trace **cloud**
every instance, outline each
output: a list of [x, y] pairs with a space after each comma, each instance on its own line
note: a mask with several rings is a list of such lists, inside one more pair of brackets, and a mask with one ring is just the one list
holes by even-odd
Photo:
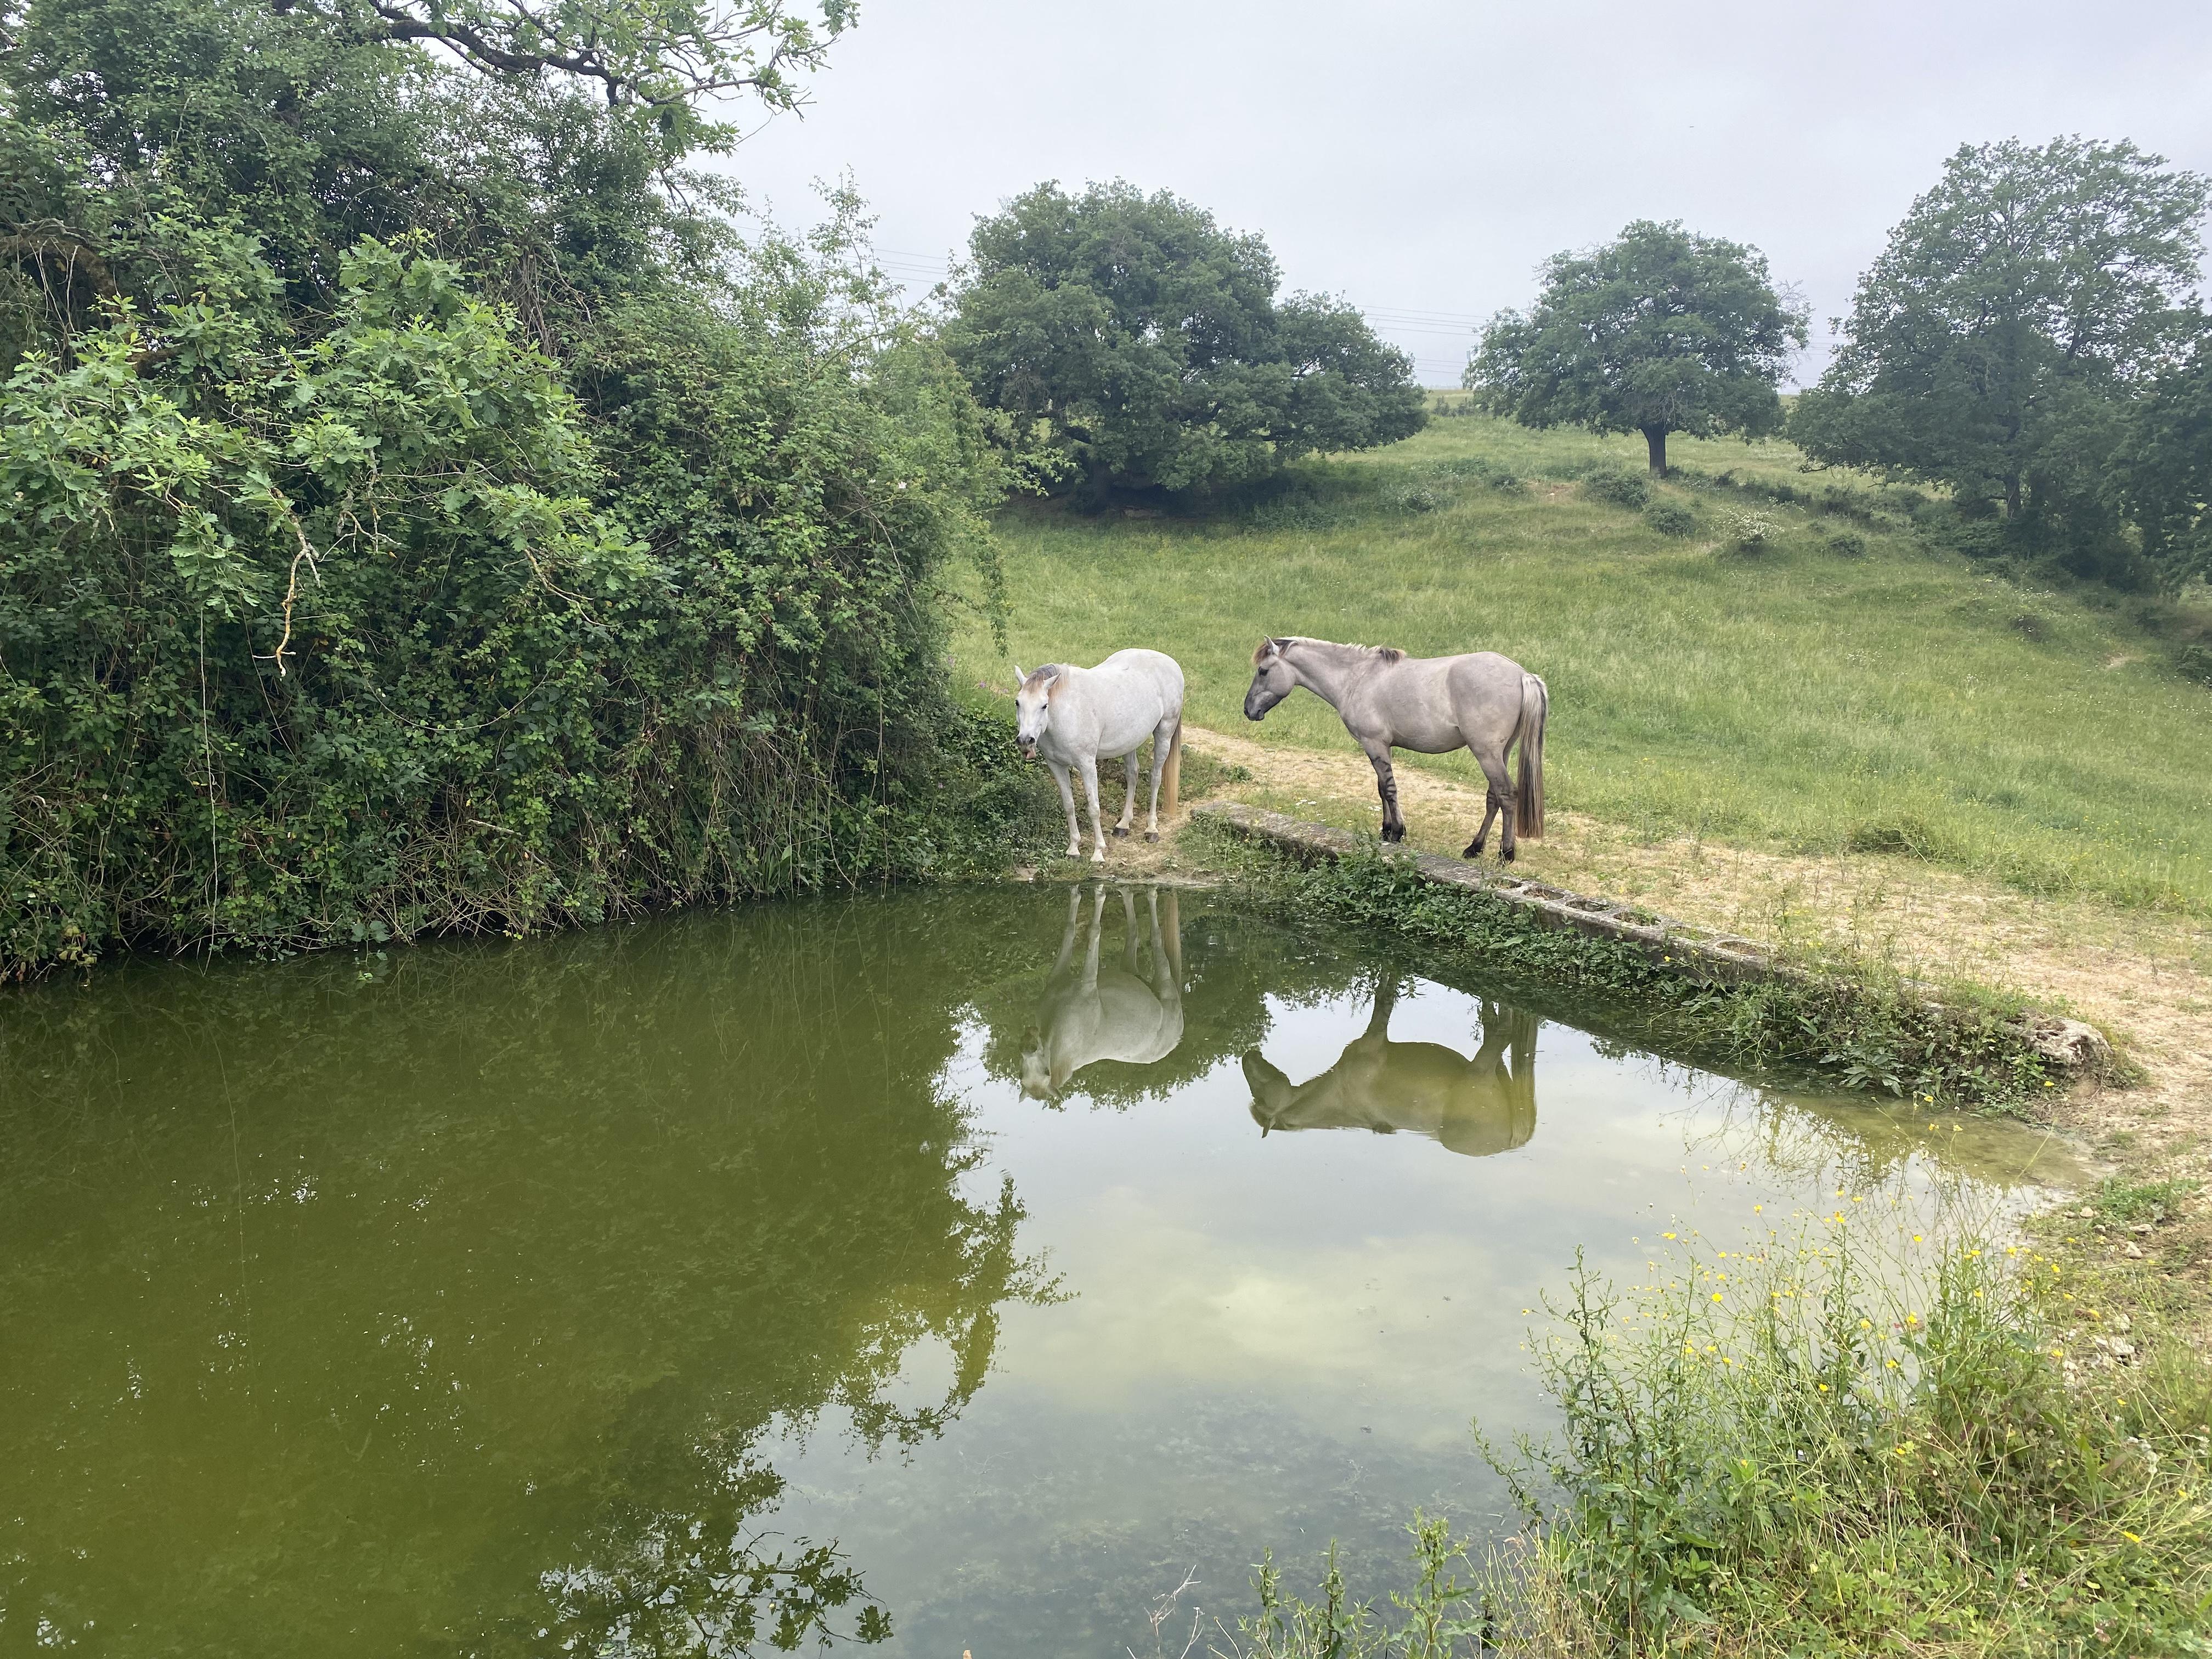
[[1536, 264], [1555, 251], [1601, 240], [1633, 217], [1671, 218], [1759, 246], [1814, 307], [1816, 370], [1828, 329], [1887, 232], [1959, 143], [2070, 133], [2135, 139], [2182, 164], [2212, 171], [2212, 33], [2191, 0], [2110, 7], [1881, 1], [1864, 6], [1392, 3], [1038, 3], [1036, 0], [872, 0], [817, 80], [805, 118], [770, 120], [726, 165], [788, 222], [813, 216], [811, 181], [848, 171], [880, 216], [878, 240], [896, 274], [925, 289], [980, 215], [1037, 180], [1120, 178], [1182, 195], [1270, 240], [1290, 286], [1344, 294], [1414, 356], [1429, 384], [1454, 383], [1476, 320], [1531, 296]]

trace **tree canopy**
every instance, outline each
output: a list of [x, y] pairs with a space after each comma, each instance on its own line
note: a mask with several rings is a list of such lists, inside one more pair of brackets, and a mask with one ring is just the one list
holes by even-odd
[[2124, 471], [2142, 488], [2160, 470], [2122, 465], [2136, 403], [2160, 385], [2183, 396], [2182, 362], [2205, 325], [2195, 297], [2209, 182], [2127, 143], [2060, 138], [2039, 147], [2012, 141], [1959, 149], [1936, 186], [1916, 201], [1858, 288], [1840, 350], [1817, 386], [1800, 397], [1790, 434], [1816, 459], [1949, 485], [1966, 505], [1998, 506], [2022, 532], [2042, 531], [2067, 544], [2084, 574], [2108, 574], [2128, 556], [2115, 482]]
[[[511, 930], [931, 864], [966, 833], [939, 802], [1000, 799], [969, 776], [979, 752], [945, 681], [940, 574], [952, 560], [990, 558], [984, 513], [1003, 492], [1002, 446], [948, 360], [867, 275], [849, 202], [811, 244], [739, 232], [711, 183], [672, 171], [709, 133], [653, 114], [663, 91], [726, 74], [677, 40], [674, 10], [635, 12], [616, 94], [519, 9], [423, 12], [480, 31], [504, 15], [544, 63], [446, 62], [375, 17], [238, 0], [37, 0], [6, 13], [0, 103], [0, 978], [136, 941], [273, 949], [481, 927]], [[763, 76], [805, 55], [766, 3], [750, 8]]]
[[1306, 453], [1370, 447], [1410, 435], [1425, 419], [1424, 400], [1406, 355], [1378, 340], [1356, 309], [1323, 297], [1298, 294], [1278, 301], [1279, 270], [1261, 238], [1223, 229], [1208, 213], [1164, 191], [1147, 197], [1125, 183], [1094, 184], [1076, 196], [1048, 181], [978, 223], [946, 337], [949, 349], [985, 402], [1024, 421], [1095, 497], [1111, 486], [1178, 490], [1218, 486], [1262, 476]]
[[1583, 253], [1561, 252], [1542, 267], [1543, 290], [1531, 312], [1503, 311], [1487, 326], [1463, 378], [1480, 406], [1530, 426], [1578, 425], [1600, 434], [1639, 432], [1646, 438], [1651, 471], [1664, 473], [1668, 433], [1759, 434], [1777, 429], [1784, 419], [1777, 387], [1807, 337], [1805, 308], [1776, 291], [1764, 255], [1747, 246], [1688, 233], [1678, 223], [1638, 221], [1608, 243]]

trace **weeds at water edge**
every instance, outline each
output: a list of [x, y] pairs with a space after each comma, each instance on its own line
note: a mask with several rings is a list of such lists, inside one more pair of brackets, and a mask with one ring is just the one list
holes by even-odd
[[2030, 1042], [2017, 1001], [1957, 995], [1939, 1006], [1875, 964], [1817, 964], [1803, 975], [1719, 984], [1620, 941], [1544, 927], [1524, 912], [1486, 896], [1427, 884], [1403, 864], [1376, 856], [1304, 865], [1224, 831], [1201, 830], [1208, 861], [1237, 874], [1246, 892], [1266, 908], [1305, 921], [1330, 920], [1397, 933], [1441, 955], [1441, 966], [1538, 982], [1550, 992], [1597, 1004], [1650, 1047], [1765, 1077], [1788, 1076], [1881, 1092], [1922, 1106], [2017, 1107], [2057, 1086], [2057, 1074]]

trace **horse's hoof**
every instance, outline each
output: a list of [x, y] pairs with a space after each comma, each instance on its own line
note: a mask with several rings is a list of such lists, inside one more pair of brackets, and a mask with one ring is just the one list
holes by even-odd
[[1146, 832], [1145, 838], [1147, 842], [1157, 842], [1159, 839], [1159, 833], [1156, 830], [1149, 830]]
[[1500, 856], [1501, 863], [1510, 863], [1515, 861], [1516, 856], [1515, 849], [1510, 847], [1502, 849]]
[[1463, 860], [1479, 860], [1482, 855], [1484, 849], [1480, 842], [1471, 842], [1462, 852], [1462, 856]]
[[1120, 826], [1115, 826], [1110, 833], [1116, 838], [1125, 838], [1129, 833], [1128, 829]]

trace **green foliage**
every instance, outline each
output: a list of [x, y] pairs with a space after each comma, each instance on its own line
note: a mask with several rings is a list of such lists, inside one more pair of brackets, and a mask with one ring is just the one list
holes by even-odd
[[1356, 310], [1317, 295], [1277, 300], [1278, 268], [1261, 238], [1223, 230], [1207, 213], [1164, 191], [1147, 198], [1126, 184], [1093, 185], [1076, 197], [1048, 182], [1012, 200], [1003, 213], [979, 222], [971, 239], [972, 266], [946, 337], [952, 353], [985, 402], [1015, 416], [1097, 500], [1110, 487], [1177, 490], [1217, 488], [1267, 476], [1300, 455], [1389, 443], [1419, 428], [1426, 414], [1407, 356], [1377, 340]]
[[[87, 960], [115, 942], [243, 944], [266, 950], [477, 927], [512, 930], [898, 871], [969, 867], [1025, 805], [976, 720], [952, 704], [944, 670], [941, 574], [975, 562], [987, 613], [997, 592], [984, 512], [1004, 491], [1005, 431], [864, 273], [849, 201], [811, 244], [738, 240], [726, 220], [677, 206], [655, 181], [672, 131], [532, 80], [477, 82], [404, 44], [234, 0], [170, 0], [159, 24], [112, 0], [46, 0], [27, 15], [0, 143], [27, 164], [0, 185], [0, 228], [16, 280], [0, 297], [12, 365], [0, 411], [0, 975]], [[436, 248], [450, 241], [501, 278], [492, 295]]]
[[1772, 550], [1778, 544], [1780, 527], [1774, 519], [1765, 514], [1754, 513], [1737, 513], [1726, 515], [1725, 545], [1728, 550], [1741, 555], [1757, 556]]
[[1332, 1540], [1316, 1602], [1285, 1592], [1270, 1551], [1255, 1570], [1254, 1585], [1261, 1612], [1238, 1619], [1237, 1633], [1222, 1659], [1451, 1659], [1452, 1655], [1481, 1655], [1494, 1628], [1481, 1578], [1468, 1559], [1467, 1540], [1453, 1538], [1447, 1520], [1417, 1512], [1407, 1529], [1413, 1540], [1413, 1583], [1409, 1589], [1391, 1593], [1391, 1605], [1402, 1619], [1395, 1625], [1369, 1601], [1352, 1601]]
[[[1518, 494], [1526, 490], [1526, 482], [1512, 469], [1482, 455], [1457, 455], [1432, 464], [1429, 470], [1433, 477], [1449, 480], [1474, 479], [1502, 494]], [[1464, 410], [1454, 406], [1454, 413], [1465, 413]]]
[[[2180, 360], [2207, 325], [2193, 297], [2203, 247], [2197, 228], [2212, 198], [2212, 183], [2127, 144], [2061, 138], [2039, 148], [2010, 142], [1960, 149], [1937, 185], [1917, 201], [1858, 288], [1843, 347], [1817, 386], [1799, 397], [1790, 433], [1814, 459], [1943, 483], [1965, 501], [2002, 504], [2006, 528], [1996, 545], [2054, 556], [2074, 574], [2130, 587], [2146, 580], [2140, 538], [2171, 580], [2193, 569], [2204, 464], [2193, 433], [2197, 396]], [[2162, 373], [2168, 374], [2151, 410], [2135, 409]], [[2148, 532], [2131, 540], [2128, 515]]]
[[1678, 501], [1662, 498], [1651, 503], [1644, 512], [1644, 522], [1657, 533], [1673, 538], [1687, 538], [1697, 534], [1698, 522], [1695, 513], [1688, 505]]
[[1668, 1258], [1663, 1279], [1624, 1296], [1578, 1269], [1559, 1315], [1567, 1328], [1540, 1362], [1564, 1421], [1560, 1439], [1509, 1459], [1485, 1443], [1531, 1520], [1542, 1522], [1510, 1620], [1529, 1650], [1856, 1654], [1875, 1651], [2191, 1653], [2212, 1594], [2212, 1511], [2202, 1500], [2209, 1397], [2198, 1367], [2155, 1367], [2101, 1384], [2071, 1382], [2061, 1370], [2072, 1334], [2049, 1322], [2033, 1282], [2051, 1262], [2008, 1273], [1994, 1245], [1972, 1237], [1942, 1249], [1930, 1266], [1871, 1255], [1842, 1212], [1794, 1238], [1777, 1231], [1748, 1253]]
[[2124, 452], [2118, 486], [2120, 509], [2138, 529], [2144, 555], [2168, 586], [2212, 579], [2212, 337], [2200, 340], [2190, 359], [2160, 376], [2136, 409]]
[[1640, 509], [1650, 501], [1653, 491], [1649, 475], [1622, 467], [1601, 464], [1589, 468], [1581, 477], [1582, 491], [1587, 497], [1634, 509]]
[[1668, 433], [1758, 434], [1779, 428], [1784, 416], [1777, 389], [1792, 352], [1808, 339], [1805, 308], [1778, 294], [1757, 249], [1686, 232], [1678, 224], [1638, 221], [1612, 242], [1583, 254], [1559, 253], [1546, 264], [1543, 292], [1532, 312], [1502, 311], [1488, 325], [1464, 378], [1480, 407], [1536, 428], [1572, 423], [1598, 433], [1640, 432], [1646, 437], [1651, 471], [1664, 472]]
[[2140, 1183], [2117, 1176], [2107, 1178], [2092, 1196], [2091, 1204], [2100, 1218], [2119, 1224], [2155, 1224], [2166, 1220], [2178, 1212], [2183, 1201], [2197, 1192], [2199, 1182], [2180, 1177]]

